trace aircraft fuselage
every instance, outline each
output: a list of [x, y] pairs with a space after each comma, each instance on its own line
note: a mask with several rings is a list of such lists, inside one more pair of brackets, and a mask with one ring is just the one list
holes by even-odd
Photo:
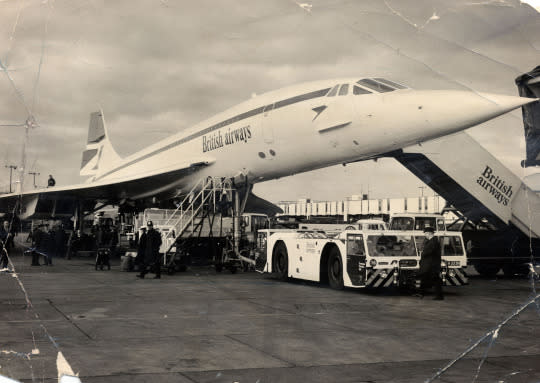
[[173, 189], [187, 190], [198, 180], [206, 176], [233, 177], [238, 180], [247, 178], [250, 182], [255, 183], [338, 164], [370, 158], [421, 142], [463, 130], [505, 113], [530, 101], [524, 98], [455, 90], [415, 90], [397, 86], [388, 91], [388, 83], [380, 82], [380, 91], [350, 78], [301, 84], [257, 96], [173, 136], [159, 142], [116, 163], [100, 168], [93, 181], [121, 181], [145, 174], [152, 175], [173, 172], [188, 158], [208, 159], [212, 164], [180, 179], [172, 178], [163, 184], [146, 186], [140, 189], [124, 191], [127, 198], [141, 198]]

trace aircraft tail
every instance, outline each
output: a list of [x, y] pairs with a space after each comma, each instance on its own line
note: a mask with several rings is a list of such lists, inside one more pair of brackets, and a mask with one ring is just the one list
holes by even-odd
[[[526, 143], [526, 158], [521, 162], [522, 167], [540, 166], [540, 102], [536, 101], [522, 106], [525, 139]], [[540, 98], [540, 66], [537, 66], [535, 69], [518, 77], [515, 81], [519, 91], [520, 96], [532, 98]]]
[[103, 164], [110, 164], [119, 161], [121, 158], [114, 149], [109, 139], [102, 111], [90, 113], [90, 119], [86, 149], [83, 151], [80, 172], [80, 176], [91, 176], [96, 175], [100, 170], [103, 170]]

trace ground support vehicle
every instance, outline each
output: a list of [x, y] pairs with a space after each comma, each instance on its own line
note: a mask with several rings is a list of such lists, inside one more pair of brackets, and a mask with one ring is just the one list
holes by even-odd
[[505, 276], [527, 276], [531, 270], [531, 265], [534, 266], [540, 264], [540, 240], [536, 238], [529, 238], [519, 230], [511, 225], [503, 229], [495, 230], [487, 228], [478, 228], [468, 227], [462, 230], [463, 236], [467, 250], [469, 264], [473, 266], [478, 273], [487, 277], [493, 277], [502, 269]]
[[334, 224], [330, 223], [303, 223], [299, 224], [299, 229], [316, 230], [321, 230], [328, 234], [337, 234], [345, 230], [387, 230], [388, 228], [387, 224], [383, 220], [377, 219], [362, 219], [354, 222], [346, 223], [338, 223]]
[[257, 231], [262, 228], [268, 228], [268, 219], [265, 214], [245, 213], [240, 218], [240, 227], [236, 234], [239, 238], [239, 247], [236, 251], [234, 244], [235, 227], [233, 217], [224, 217], [217, 215], [212, 218], [201, 221], [200, 227], [184, 236], [178, 237], [161, 235], [166, 241], [172, 238], [172, 242], [163, 247], [169, 249], [166, 253], [166, 266], [170, 275], [176, 271], [184, 271], [191, 265], [204, 265], [213, 264], [218, 272], [227, 269], [233, 273], [240, 269], [247, 270], [253, 262], [254, 254], [253, 250]]
[[[280, 279], [295, 278], [320, 282], [328, 282], [332, 288], [339, 289], [346, 287], [360, 288], [369, 287], [387, 287], [394, 286], [414, 288], [417, 284], [417, 275], [420, 257], [423, 247], [424, 235], [413, 231], [372, 231], [350, 230], [344, 231], [334, 238], [329, 238], [324, 232], [311, 230], [265, 229], [258, 232], [256, 252], [256, 270], [265, 273], [271, 273]], [[444, 232], [440, 231], [435, 234], [440, 240], [442, 253], [441, 272], [442, 284], [458, 286], [468, 284], [467, 276], [464, 270], [467, 264], [466, 253], [460, 232]]]
[[540, 264], [540, 240], [535, 238], [530, 239], [522, 231], [511, 225], [498, 229], [488, 223], [474, 224], [452, 209], [448, 210], [459, 218], [453, 221], [450, 225], [446, 225], [444, 216], [439, 214], [400, 213], [392, 215], [389, 225], [391, 230], [413, 230], [421, 233], [425, 227], [432, 227], [437, 231], [459, 231], [462, 235], [467, 253], [468, 264], [473, 267], [481, 275], [488, 277], [493, 277], [502, 269], [506, 277], [517, 275], [524, 276], [528, 275], [531, 269], [530, 265]]
[[418, 231], [423, 232], [424, 228], [430, 227], [437, 231], [446, 231], [445, 219], [443, 215], [439, 214], [415, 213], [398, 213], [391, 215], [389, 223], [389, 229], [392, 230]]

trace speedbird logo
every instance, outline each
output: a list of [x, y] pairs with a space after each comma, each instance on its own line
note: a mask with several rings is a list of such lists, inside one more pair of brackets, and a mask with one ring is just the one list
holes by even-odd
[[513, 193], [512, 189], [512, 185], [507, 185], [499, 176], [494, 174], [493, 169], [486, 165], [486, 166], [480, 177], [477, 179], [477, 183], [481, 186], [492, 195], [493, 195], [499, 204], [501, 203], [505, 206], [507, 206], [511, 197]]

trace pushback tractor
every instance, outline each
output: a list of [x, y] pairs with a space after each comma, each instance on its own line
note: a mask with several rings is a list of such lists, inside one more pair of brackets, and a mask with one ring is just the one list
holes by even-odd
[[[417, 276], [420, 258], [424, 242], [424, 236], [415, 231], [377, 231], [347, 230], [332, 238], [328, 237], [324, 231], [304, 230], [265, 229], [258, 232], [256, 252], [256, 270], [262, 273], [271, 273], [281, 280], [292, 278], [327, 283], [333, 288], [340, 289], [345, 287], [360, 288], [394, 287], [411, 288], [417, 286]], [[441, 244], [441, 277], [444, 285], [461, 286], [469, 283], [464, 269], [467, 264], [466, 254], [461, 234], [457, 232], [439, 232], [435, 234]]]

